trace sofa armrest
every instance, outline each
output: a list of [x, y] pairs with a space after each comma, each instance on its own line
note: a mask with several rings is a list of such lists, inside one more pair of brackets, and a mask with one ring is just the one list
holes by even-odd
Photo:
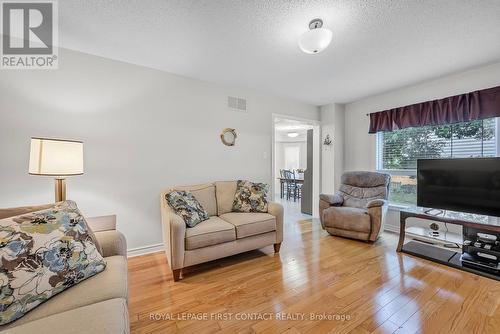
[[273, 202], [269, 202], [268, 205], [268, 213], [276, 217], [276, 243], [281, 243], [283, 240], [283, 222], [284, 212], [283, 207], [281, 204]]
[[186, 225], [183, 219], [172, 211], [165, 200], [165, 193], [161, 193], [161, 213], [162, 225], [163, 239], [168, 262], [169, 265], [172, 270], [182, 269], [184, 265], [185, 245]]
[[124, 236], [121, 232], [114, 230], [110, 230], [106, 231], [95, 232], [95, 236], [98, 241], [100, 246], [102, 249], [102, 253], [103, 257], [115, 256], [116, 255], [127, 256], [127, 247], [126, 240]]

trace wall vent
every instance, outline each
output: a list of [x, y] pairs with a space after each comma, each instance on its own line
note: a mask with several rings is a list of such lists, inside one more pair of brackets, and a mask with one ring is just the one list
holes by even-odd
[[247, 111], [247, 103], [246, 99], [235, 97], [228, 96], [228, 101], [227, 103], [229, 108], [234, 110], [241, 111]]

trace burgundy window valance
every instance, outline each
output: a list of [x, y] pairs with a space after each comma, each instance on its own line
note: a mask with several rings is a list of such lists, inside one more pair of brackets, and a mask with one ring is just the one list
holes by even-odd
[[411, 127], [418, 127], [432, 125], [440, 125], [472, 121], [495, 117], [500, 117], [500, 86], [445, 98], [382, 111], [369, 114], [370, 118], [370, 124], [369, 133], [375, 133], [383, 131], [391, 131]]

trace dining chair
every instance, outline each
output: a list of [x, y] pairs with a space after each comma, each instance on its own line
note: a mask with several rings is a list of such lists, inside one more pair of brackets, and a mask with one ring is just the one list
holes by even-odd
[[300, 199], [301, 199], [302, 195], [302, 191], [303, 183], [299, 183], [298, 180], [303, 180], [304, 178], [304, 170], [299, 169], [295, 171], [294, 170], [295, 181], [296, 179], [297, 194], [297, 198]]
[[279, 178], [280, 186], [280, 198], [284, 198], [285, 192], [285, 185], [284, 170], [282, 169], [279, 170], [280, 174], [280, 180]]
[[290, 170], [283, 170], [283, 173], [285, 181], [286, 195], [288, 201], [293, 195], [294, 202], [297, 200], [299, 189], [295, 175], [295, 173]]

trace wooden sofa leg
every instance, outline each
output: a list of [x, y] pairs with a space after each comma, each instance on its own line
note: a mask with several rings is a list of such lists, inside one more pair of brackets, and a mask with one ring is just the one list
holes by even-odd
[[175, 282], [179, 281], [182, 269], [176, 269], [174, 270], [173, 271], [173, 278], [174, 282]]
[[274, 249], [275, 253], [279, 253], [281, 245], [281, 243], [277, 243], [273, 245], [274, 247]]

